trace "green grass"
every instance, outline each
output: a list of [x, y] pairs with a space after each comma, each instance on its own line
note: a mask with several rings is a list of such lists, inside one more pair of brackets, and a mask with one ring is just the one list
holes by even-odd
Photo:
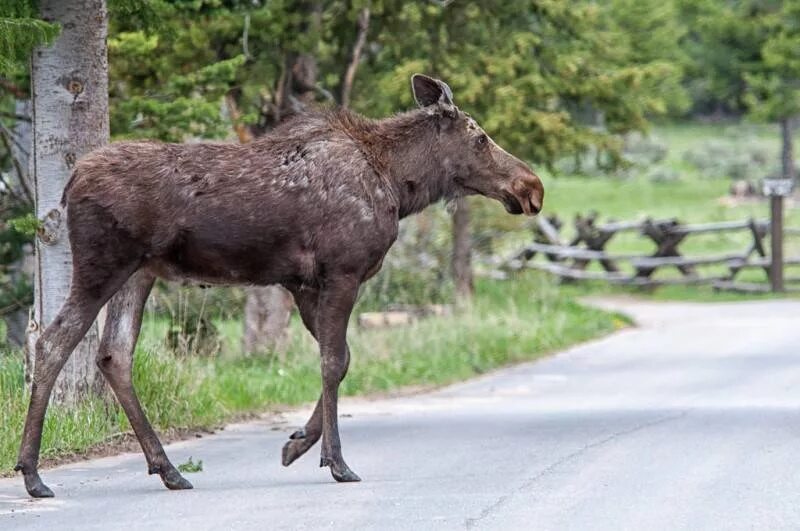
[[[435, 386], [461, 380], [507, 364], [534, 359], [546, 353], [610, 332], [628, 323], [624, 317], [584, 306], [567, 297], [544, 275], [527, 273], [512, 281], [479, 281], [473, 307], [453, 316], [424, 320], [405, 328], [366, 331], [351, 327], [349, 340], [353, 356], [350, 371], [342, 386], [343, 395], [383, 392], [406, 386]], [[238, 358], [232, 354], [239, 340], [239, 321], [219, 322], [224, 341], [221, 355], [213, 358], [177, 357], [161, 348], [165, 323], [148, 317], [136, 357], [134, 381], [141, 401], [156, 429], [213, 427], [242, 414], [261, 411], [275, 405], [292, 405], [316, 400], [320, 389], [319, 361], [315, 343], [296, 320], [291, 321], [291, 343], [284, 364], [272, 358]], [[49, 409], [44, 431], [42, 456], [46, 458], [82, 452], [130, 429], [127, 420], [114, 401], [91, 400], [70, 408], [55, 406]], [[0, 473], [8, 473], [14, 465], [28, 399], [18, 355], [0, 356]]]
[[[779, 153], [778, 127], [773, 125], [733, 124], [682, 124], [656, 126], [652, 134], [669, 147], [666, 158], [658, 164], [676, 171], [680, 179], [669, 182], [655, 182], [647, 177], [647, 168], [633, 169], [624, 176], [545, 176], [545, 215], [556, 214], [566, 224], [561, 233], [568, 239], [574, 234], [572, 225], [575, 215], [597, 211], [600, 221], [673, 218], [689, 224], [748, 219], [769, 219], [769, 205], [765, 199], [732, 204], [726, 200], [732, 180], [724, 176], [714, 176], [687, 163], [685, 157], [686, 152], [713, 143], [734, 153], [754, 146], [765, 154], [769, 162], [762, 168], [755, 167], [754, 174], [766, 176], [772, 163], [777, 164]], [[568, 292], [574, 296], [589, 294], [629, 294], [661, 300], [679, 300], [714, 301], [752, 299], [764, 296], [715, 292], [711, 286], [666, 286], [651, 290], [633, 289], [592, 282], [570, 285]], [[690, 236], [678, 247], [684, 256], [704, 256], [734, 253], [745, 250], [752, 241], [749, 230]], [[648, 239], [630, 231], [614, 236], [606, 248], [609, 252], [646, 255], [655, 251], [655, 245]], [[785, 209], [786, 226], [800, 227], [800, 209], [790, 200]], [[504, 251], [510, 253], [531, 237], [527, 234], [518, 232], [505, 242]], [[800, 256], [800, 237], [786, 237], [784, 256]], [[766, 282], [766, 275], [760, 270], [741, 272], [737, 280], [752, 282]], [[702, 274], [726, 273], [727, 268], [716, 266], [704, 266], [699, 269]], [[662, 277], [674, 277], [680, 274], [676, 271], [664, 270], [656, 274]], [[787, 275], [800, 276], [800, 266], [787, 267]], [[764, 241], [768, 249], [769, 238]]]
[[203, 468], [203, 461], [199, 459], [196, 463], [193, 459], [191, 455], [187, 461], [178, 465], [177, 467], [180, 472], [189, 473], [193, 473], [202, 472]]
[[[626, 220], [645, 218], [676, 218], [688, 224], [747, 219], [767, 219], [769, 215], [767, 201], [730, 207], [720, 203], [719, 199], [726, 194], [729, 180], [689, 180], [676, 183], [652, 183], [643, 178], [618, 181], [608, 178], [594, 178], [563, 177], [550, 181], [548, 191], [548, 212], [555, 213], [568, 224], [564, 230], [568, 236], [572, 234], [570, 223], [576, 213], [586, 213], [594, 209], [602, 213], [601, 222], [609, 219]], [[748, 230], [732, 232], [692, 235], [679, 245], [679, 249], [684, 256], [699, 257], [743, 252], [753, 241]], [[665, 286], [652, 291], [638, 289], [614, 288], [606, 291], [617, 293], [621, 291], [648, 297], [672, 300], [736, 300], [754, 298], [751, 295], [716, 293], [711, 286]], [[649, 255], [655, 251], [655, 246], [649, 239], [634, 232], [617, 234], [605, 248], [612, 253]], [[766, 274], [759, 269], [740, 272], [737, 280], [751, 282], [766, 282]], [[800, 237], [786, 237], [784, 256], [800, 256]], [[789, 207], [786, 211], [786, 226], [800, 227], [800, 209]], [[727, 268], [719, 266], [700, 266], [700, 272], [707, 275], [725, 273]], [[679, 276], [677, 270], [660, 270], [656, 276], [666, 278]], [[786, 275], [799, 276], [800, 267], [788, 266]], [[586, 292], [596, 292], [597, 288], [587, 286]], [[769, 250], [769, 237], [763, 243]], [[593, 269], [600, 269], [595, 263]]]

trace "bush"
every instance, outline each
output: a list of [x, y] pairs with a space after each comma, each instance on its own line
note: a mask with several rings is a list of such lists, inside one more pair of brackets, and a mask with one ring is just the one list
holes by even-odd
[[646, 174], [647, 179], [655, 183], [668, 183], [675, 182], [680, 180], [680, 174], [675, 170], [671, 168], [663, 166], [654, 166]]
[[742, 136], [735, 141], [713, 140], [708, 141], [686, 151], [683, 156], [683, 161], [697, 169], [706, 177], [715, 178], [728, 178], [736, 180], [750, 180], [762, 178], [776, 167], [771, 161], [776, 160], [769, 151], [754, 138], [749, 136]]
[[193, 287], [172, 286], [159, 283], [152, 298], [152, 305], [155, 310], [155, 315], [165, 317], [170, 321], [164, 337], [164, 343], [168, 349], [181, 356], [197, 355], [208, 356], [217, 354], [220, 350], [221, 340], [219, 332], [214, 324], [214, 319], [226, 319], [240, 315], [243, 303], [238, 300], [236, 291], [230, 289], [228, 294], [219, 289], [205, 289]]
[[659, 163], [665, 159], [669, 151], [667, 144], [656, 137], [652, 136], [645, 136], [637, 132], [626, 135], [625, 140], [623, 154], [628, 161], [638, 166], [645, 166]]

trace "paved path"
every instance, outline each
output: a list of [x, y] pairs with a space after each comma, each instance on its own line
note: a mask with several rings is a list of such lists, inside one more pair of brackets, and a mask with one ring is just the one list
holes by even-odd
[[232, 426], [215, 436], [171, 445], [167, 451], [176, 463], [191, 456], [204, 460], [205, 471], [189, 476], [196, 489], [174, 493], [163, 489], [158, 478], [146, 475], [142, 456], [128, 455], [61, 467], [42, 474], [58, 496], [50, 500], [27, 500], [20, 479], [0, 480], [0, 529], [164, 530], [168, 529], [207, 530], [250, 529], [609, 529], [799, 529], [800, 520], [800, 303], [784, 301], [710, 305], [622, 303], [614, 304], [633, 315], [642, 326], [573, 349], [537, 363], [519, 366], [429, 394], [380, 401], [346, 400], [341, 408], [345, 457], [365, 481], [358, 484], [335, 485], [327, 471], [317, 468], [317, 448], [288, 469], [280, 467], [280, 449], [290, 429], [302, 423], [307, 411], [285, 414], [286, 425], [263, 422]]

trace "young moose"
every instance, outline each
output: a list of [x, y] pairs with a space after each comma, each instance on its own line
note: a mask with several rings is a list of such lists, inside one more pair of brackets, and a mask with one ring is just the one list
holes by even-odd
[[348, 369], [350, 358], [345, 331], [360, 285], [376, 273], [397, 235], [399, 220], [439, 201], [477, 193], [500, 201], [509, 213], [535, 215], [542, 207], [543, 183], [525, 164], [496, 145], [470, 117], [454, 105], [450, 88], [443, 82], [420, 74], [412, 77], [413, 95], [421, 108], [376, 122], [343, 110], [298, 115], [263, 138], [248, 145], [210, 144], [115, 143], [89, 154], [77, 164], [63, 197], [73, 258], [72, 286], [62, 309], [38, 340], [32, 393], [16, 469], [23, 473], [27, 492], [34, 497], [50, 497], [54, 493], [40, 480], [37, 470], [43, 422], [51, 390], [62, 367], [106, 302], [109, 310], [96, 362], [126, 413], [145, 454], [150, 474], [158, 473], [169, 489], [192, 488], [171, 463], [143, 412], [132, 385], [131, 366], [145, 302], [156, 277], [220, 284], [284, 285], [293, 295], [303, 322], [319, 343], [323, 384], [321, 397], [305, 427], [293, 434], [283, 448], [282, 461], [287, 467], [322, 438], [320, 466], [328, 466], [336, 482], [360, 481], [343, 459], [337, 423], [337, 390]]

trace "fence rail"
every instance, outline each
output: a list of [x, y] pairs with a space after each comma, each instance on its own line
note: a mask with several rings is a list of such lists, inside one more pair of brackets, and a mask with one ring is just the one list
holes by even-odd
[[[741, 282], [736, 278], [744, 270], [763, 269], [766, 281], [770, 279], [772, 262], [764, 242], [770, 230], [769, 221], [755, 219], [686, 225], [673, 218], [599, 222], [595, 213], [585, 216], [576, 216], [574, 223], [575, 235], [568, 239], [560, 232], [565, 223], [555, 216], [537, 218], [533, 242], [523, 248], [503, 265], [507, 269], [531, 268], [546, 271], [567, 280], [601, 280], [619, 284], [645, 287], [672, 284], [712, 284], [716, 289], [748, 292], [769, 291], [768, 283]], [[749, 233], [751, 241], [744, 249], [714, 255], [686, 256], [681, 253], [680, 246], [688, 237], [704, 234], [739, 232]], [[656, 251], [650, 254], [612, 253], [606, 249], [613, 238], [622, 232], [635, 232], [655, 245]], [[675, 268], [681, 275], [674, 277], [658, 278], [655, 273], [667, 268]], [[701, 274], [699, 269], [707, 266], [722, 266], [726, 271], [713, 274]], [[800, 256], [783, 259], [784, 266], [800, 265]], [[800, 236], [800, 228], [784, 228], [784, 236]], [[800, 283], [800, 277], [787, 277], [787, 283]], [[600, 268], [589, 269], [593, 263], [599, 264]], [[800, 290], [799, 285], [786, 288], [792, 290]]]

